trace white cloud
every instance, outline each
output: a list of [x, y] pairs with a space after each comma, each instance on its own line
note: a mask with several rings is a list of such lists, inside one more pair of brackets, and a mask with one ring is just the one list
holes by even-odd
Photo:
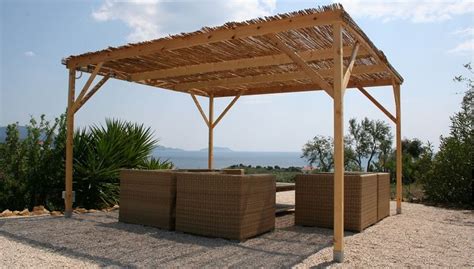
[[24, 56], [28, 57], [32, 57], [36, 55], [35, 54], [33, 51], [26, 51], [25, 53], [24, 51]]
[[357, 0], [338, 0], [332, 2], [340, 2], [349, 13], [350, 14], [356, 17], [366, 17], [374, 19], [382, 19], [382, 21], [386, 22], [394, 20], [407, 20], [416, 23], [424, 23], [446, 21], [460, 15], [465, 15], [474, 14], [474, 1], [470, 0], [459, 0], [455, 1], [451, 0], [424, 0], [420, 1], [406, 0], [393, 1]]
[[192, 31], [204, 25], [209, 26], [215, 26], [230, 21], [240, 21], [257, 17], [271, 15], [276, 7], [276, 0], [234, 0], [222, 1], [214, 0], [194, 1], [186, 0], [178, 1], [156, 0], [135, 0], [131, 1], [111, 0], [105, 0], [103, 4], [96, 10], [92, 12], [92, 17], [96, 20], [101, 22], [112, 21], [120, 21], [126, 24], [131, 30], [127, 38], [130, 42], [147, 40], [161, 37], [167, 34]]
[[453, 34], [462, 38], [467, 38], [467, 40], [465, 40], [460, 43], [455, 47], [449, 50], [448, 49], [448, 53], [461, 54], [465, 54], [474, 55], [474, 27], [467, 27], [469, 28], [461, 29], [457, 30], [453, 32]]

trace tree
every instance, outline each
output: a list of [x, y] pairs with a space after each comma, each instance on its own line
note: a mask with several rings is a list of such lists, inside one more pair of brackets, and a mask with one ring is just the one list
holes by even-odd
[[313, 139], [309, 141], [304, 145], [302, 150], [303, 152], [301, 157], [306, 159], [310, 165], [316, 164], [319, 170], [324, 172], [328, 172], [332, 170], [334, 165], [333, 152], [334, 145], [333, 144], [333, 138], [329, 137], [317, 135]]
[[[461, 105], [461, 110], [451, 117], [450, 135], [446, 137], [441, 137], [441, 143], [440, 148], [433, 161], [433, 165], [428, 177], [423, 180], [423, 186], [428, 199], [435, 202], [452, 203], [466, 205], [468, 204], [473, 205], [473, 178], [474, 137], [473, 125], [474, 87], [474, 82], [472, 78], [463, 76], [456, 76], [454, 81], [464, 83], [467, 87]], [[472, 77], [473, 71], [470, 64], [463, 65]]]
[[355, 119], [350, 119], [349, 124], [349, 133], [346, 138], [348, 142], [348, 153], [349, 161], [354, 163], [358, 171], [364, 171], [364, 166], [363, 161], [366, 160], [366, 164], [365, 167], [366, 171], [373, 171], [375, 170], [385, 163], [391, 150], [391, 146], [393, 141], [393, 137], [391, 133], [390, 126], [385, 122], [378, 120], [369, 120], [368, 118], [364, 118], [359, 124]]
[[[334, 160], [333, 155], [334, 149], [333, 138], [328, 136], [324, 136], [317, 135], [313, 139], [309, 141], [303, 146], [301, 158], [305, 158], [310, 166], [311, 165], [315, 164], [318, 170], [322, 172], [329, 172], [333, 170], [334, 166]], [[358, 169], [352, 165], [354, 164], [348, 160], [353, 159], [353, 153], [347, 145], [350, 143], [345, 138], [344, 158], [345, 170], [350, 171], [356, 170]]]

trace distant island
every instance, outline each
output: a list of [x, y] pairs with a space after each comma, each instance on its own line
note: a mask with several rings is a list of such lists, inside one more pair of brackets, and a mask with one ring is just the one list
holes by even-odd
[[186, 150], [178, 148], [167, 147], [160, 145], [155, 148], [155, 151], [159, 151], [176, 152], [182, 152]]
[[[157, 152], [200, 152], [207, 152], [208, 150], [208, 148], [204, 148], [196, 151], [197, 150], [187, 150], [179, 148], [178, 148], [167, 147], [165, 146], [160, 145], [156, 147], [154, 151]], [[214, 152], [235, 152], [235, 151], [227, 147], [214, 147]]]
[[[213, 147], [215, 153], [216, 152], [234, 152], [233, 150], [227, 147]], [[198, 151], [204, 152], [207, 152], [208, 150], [208, 148], [204, 148]]]

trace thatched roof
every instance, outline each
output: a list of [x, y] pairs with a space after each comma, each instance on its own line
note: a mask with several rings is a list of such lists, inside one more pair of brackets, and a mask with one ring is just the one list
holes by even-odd
[[404, 80], [389, 63], [382, 51], [378, 50], [340, 5], [336, 4], [327, 6], [241, 22], [230, 22], [218, 27], [204, 28], [196, 32], [180, 34], [145, 42], [137, 43], [68, 57], [64, 61], [68, 68], [74, 68], [90, 73], [98, 63], [103, 62], [99, 75], [111, 75], [116, 78], [156, 87], [184, 92], [192, 92], [200, 95], [233, 96], [242, 91], [243, 95], [315, 90], [322, 89], [289, 57], [279, 49], [268, 35], [274, 34], [325, 79], [327, 83], [332, 84], [333, 67], [333, 23], [342, 22], [343, 29], [344, 63], [348, 64], [352, 50], [357, 42], [361, 45], [348, 87], [392, 85], [392, 79], [401, 84]]

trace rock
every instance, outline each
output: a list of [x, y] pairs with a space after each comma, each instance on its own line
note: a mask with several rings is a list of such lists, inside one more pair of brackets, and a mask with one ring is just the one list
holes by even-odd
[[44, 208], [45, 207], [41, 205], [39, 206], [35, 206], [33, 209], [32, 214], [35, 215], [43, 215], [51, 213], [46, 209]]
[[49, 214], [52, 216], [62, 216], [63, 214], [59, 211], [53, 211]]
[[20, 216], [29, 216], [30, 214], [29, 210], [27, 209], [25, 209], [20, 212], [19, 213]]
[[7, 209], [5, 210], [1, 213], [0, 212], [0, 217], [9, 217], [14, 215], [13, 212]]
[[111, 211], [118, 210], [119, 209], [119, 205], [115, 205], [109, 210]]
[[90, 209], [86, 211], [88, 212], [86, 213], [95, 213], [99, 211], [95, 209]]
[[74, 211], [74, 212], [79, 214], [80, 212], [80, 214], [87, 213], [87, 209], [83, 208], [76, 208]]
[[33, 207], [33, 212], [38, 211], [39, 212], [43, 212], [44, 208], [45, 210], [44, 206], [40, 205], [38, 206]]
[[19, 215], [20, 211], [16, 210], [14, 211], [13, 212], [14, 215]]

